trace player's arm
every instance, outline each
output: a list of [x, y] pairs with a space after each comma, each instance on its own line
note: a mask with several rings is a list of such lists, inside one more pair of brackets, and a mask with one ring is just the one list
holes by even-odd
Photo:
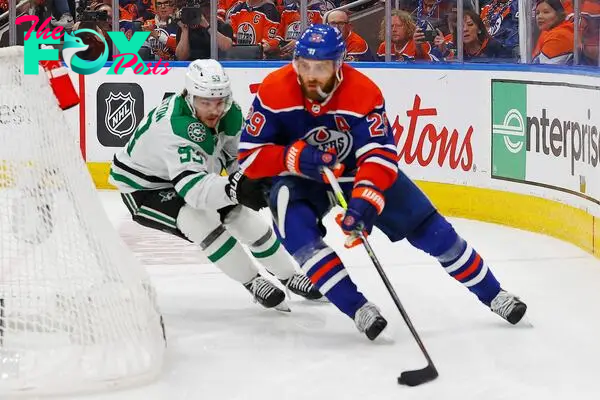
[[239, 165], [237, 160], [237, 156], [242, 127], [244, 120], [240, 107], [237, 103], [233, 102], [231, 108], [223, 118], [221, 123], [225, 125], [225, 133], [224, 131], [222, 154], [224, 164], [223, 166], [229, 175], [239, 169]]
[[248, 177], [255, 179], [260, 178], [277, 176], [286, 170], [284, 160], [285, 150], [285, 146], [275, 144], [277, 137], [282, 134], [278, 121], [278, 116], [273, 112], [264, 107], [258, 94], [251, 107], [242, 129], [238, 151], [238, 160], [240, 167]]
[[[207, 166], [213, 151], [211, 141], [201, 139], [203, 125], [191, 117], [176, 117], [171, 120], [171, 125], [174, 132], [165, 151], [165, 155], [171, 181], [178, 194], [191, 206], [198, 209], [219, 209], [237, 203], [226, 193], [227, 178], [214, 173], [209, 173]], [[208, 138], [208, 132], [203, 135]]]
[[[256, 210], [268, 205], [259, 189], [261, 182], [254, 182], [241, 175], [222, 176], [218, 173], [209, 173], [207, 165], [210, 157], [214, 157], [213, 142], [202, 138], [201, 124], [196, 120], [190, 117], [177, 117], [170, 120], [173, 133], [165, 151], [165, 155], [169, 173], [169, 177], [177, 193], [191, 206], [198, 209], [205, 209], [218, 210], [236, 204], [243, 204]], [[208, 132], [204, 136], [208, 139]]]
[[366, 116], [352, 129], [355, 140], [355, 155], [357, 162], [357, 171], [355, 179], [355, 185], [362, 183], [371, 185], [382, 191], [387, 190], [394, 182], [397, 176], [398, 170], [398, 154], [397, 147], [394, 142], [392, 131], [383, 105], [376, 108]]
[[310, 177], [322, 181], [321, 168], [335, 165], [337, 159], [335, 155], [323, 152], [301, 140], [296, 141], [286, 146], [275, 144], [286, 140], [286, 133], [280, 126], [279, 118], [285, 118], [263, 106], [260, 97], [261, 91], [259, 90], [243, 127], [239, 146], [238, 159], [241, 168], [247, 177], [254, 179], [277, 176], [283, 173], [291, 173]]
[[382, 99], [381, 105], [375, 108], [352, 128], [352, 132], [355, 139], [355, 155], [357, 162], [357, 171], [348, 207], [341, 224], [343, 229], [349, 233], [358, 229], [370, 232], [377, 216], [382, 213], [385, 206], [385, 197], [384, 192], [395, 182], [398, 172], [398, 157], [397, 148], [394, 142], [391, 128], [387, 119]]

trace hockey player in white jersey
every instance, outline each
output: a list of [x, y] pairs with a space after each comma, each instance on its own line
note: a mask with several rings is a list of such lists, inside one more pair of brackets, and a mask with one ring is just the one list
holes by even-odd
[[[221, 65], [215, 60], [196, 60], [189, 65], [183, 92], [165, 99], [143, 119], [125, 147], [114, 156], [108, 181], [117, 187], [134, 220], [142, 225], [168, 232], [198, 244], [210, 260], [228, 276], [244, 285], [262, 306], [288, 311], [284, 292], [262, 276], [239, 242], [248, 246], [253, 256], [290, 291], [308, 299], [318, 299], [322, 296], [305, 275], [296, 272], [292, 259], [280, 243], [267, 221], [258, 214], [259, 209], [267, 206], [264, 194], [266, 180], [250, 180], [238, 171], [237, 154], [243, 119], [240, 107], [233, 101], [229, 79]], [[238, 200], [243, 198], [245, 206], [238, 204]], [[230, 176], [221, 175], [224, 168]]]

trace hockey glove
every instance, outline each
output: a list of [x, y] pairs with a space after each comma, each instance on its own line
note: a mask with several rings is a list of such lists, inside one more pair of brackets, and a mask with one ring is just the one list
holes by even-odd
[[268, 206], [266, 198], [266, 192], [268, 191], [270, 179], [251, 179], [244, 175], [243, 171], [239, 170], [229, 175], [229, 182], [225, 187], [226, 194], [230, 197], [231, 200], [237, 203], [250, 208], [256, 211]]
[[333, 167], [337, 162], [337, 156], [332, 152], [324, 152], [315, 147], [308, 144], [303, 140], [298, 140], [286, 148], [284, 159], [286, 169], [291, 172], [307, 176], [322, 182], [324, 181], [323, 176], [321, 171], [323, 167]]
[[350, 201], [348, 203], [348, 207], [341, 222], [341, 227], [346, 234], [351, 235], [357, 231], [362, 231], [366, 234], [371, 233], [374, 224], [377, 217], [383, 210], [385, 203], [384, 194], [374, 186], [359, 184], [354, 187]]

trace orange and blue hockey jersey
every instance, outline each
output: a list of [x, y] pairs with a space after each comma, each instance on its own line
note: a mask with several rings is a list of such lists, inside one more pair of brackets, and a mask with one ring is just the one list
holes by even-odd
[[269, 74], [261, 84], [242, 132], [238, 157], [241, 167], [250, 178], [275, 176], [288, 172], [284, 163], [284, 147], [300, 139], [324, 151], [335, 149], [339, 160], [345, 167], [344, 175], [347, 179], [356, 175], [356, 181], [368, 180], [381, 190], [385, 190], [392, 185], [396, 178], [398, 157], [397, 150], [386, 114], [383, 95], [378, 87], [367, 77], [345, 63], [341, 69], [341, 82], [326, 101], [322, 103], [314, 102], [304, 97], [293, 68], [290, 64]]
[[[397, 166], [397, 150], [386, 114], [383, 96], [378, 87], [367, 77], [344, 63], [341, 69], [341, 82], [323, 103], [315, 103], [304, 97], [295, 72], [290, 64], [269, 74], [261, 84], [243, 129], [239, 146], [238, 159], [245, 175], [251, 178], [273, 177], [267, 200], [274, 220], [273, 228], [282, 244], [317, 288], [339, 309], [353, 319], [359, 308], [367, 302], [350, 278], [339, 256], [322, 240], [327, 232], [321, 221], [332, 208], [330, 185], [320, 180], [291, 173], [296, 167], [287, 168], [284, 162], [286, 147], [301, 139], [325, 151], [335, 149], [339, 160], [345, 167], [344, 175], [337, 180], [348, 201], [348, 214], [343, 220], [363, 217], [358, 208], [366, 202], [373, 208], [375, 202], [383, 208], [375, 218], [374, 225], [393, 242], [406, 238], [412, 245], [435, 257], [452, 277], [463, 284], [488, 306], [500, 291], [500, 285], [480, 255], [458, 235], [449, 223], [442, 217], [420, 189]], [[368, 187], [369, 194], [364, 197], [361, 187]], [[376, 190], [384, 194], [377, 197]]]
[[[300, 8], [297, 3], [292, 3], [284, 8], [281, 14], [281, 20], [278, 31], [278, 37], [282, 40], [297, 40], [300, 36], [302, 32], [301, 29], [301, 21]], [[325, 3], [314, 3], [314, 9], [310, 8], [310, 3], [307, 12], [307, 17], [308, 25], [320, 23], [322, 22], [322, 13], [321, 6]]]
[[230, 22], [234, 32], [235, 43], [239, 45], [248, 45], [266, 43], [272, 47], [278, 46], [279, 42], [276, 38], [280, 20], [280, 16], [275, 6], [269, 2], [263, 2], [257, 6], [251, 6], [246, 2], [242, 2], [235, 5], [230, 15]]

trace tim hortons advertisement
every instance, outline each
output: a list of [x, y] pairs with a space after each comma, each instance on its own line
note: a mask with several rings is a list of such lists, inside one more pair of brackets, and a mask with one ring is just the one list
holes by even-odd
[[[386, 101], [387, 115], [400, 150], [402, 168], [413, 178], [452, 183], [467, 183], [468, 177], [475, 171], [485, 173], [489, 160], [489, 135], [484, 133], [488, 116], [470, 111], [482, 106], [480, 99], [488, 98], [484, 79], [480, 78], [482, 88], [461, 99], [461, 107], [457, 108], [456, 97], [448, 95], [464, 91], [463, 71], [427, 71], [366, 68], [362, 70], [382, 88]], [[87, 160], [99, 162], [111, 160], [114, 152], [128, 140], [133, 126], [141, 120], [141, 108], [145, 114], [159, 104], [166, 94], [176, 93], [183, 89], [185, 68], [174, 68], [167, 77], [144, 77], [125, 72], [122, 76], [111, 76], [109, 82], [104, 74], [97, 74], [86, 77], [86, 116]], [[232, 83], [234, 96], [244, 112], [248, 110], [255, 96], [250, 89], [274, 69], [254, 69], [228, 68]]]
[[559, 83], [537, 82], [506, 80], [492, 80], [492, 178], [542, 187], [588, 200], [596, 205], [600, 204], [600, 95], [599, 87]]

